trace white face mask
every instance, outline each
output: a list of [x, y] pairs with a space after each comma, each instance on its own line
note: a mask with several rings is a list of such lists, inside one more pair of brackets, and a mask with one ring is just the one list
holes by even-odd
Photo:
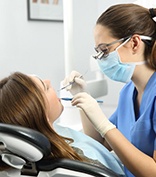
[[[108, 56], [99, 60], [98, 59], [98, 64], [101, 70], [105, 74], [111, 79], [116, 81], [123, 82], [125, 83], [130, 81], [134, 71], [136, 65], [141, 65], [146, 63], [146, 61], [137, 62], [125, 63], [121, 62], [119, 54], [117, 50], [122, 46], [127, 43], [130, 39], [129, 37], [128, 39], [119, 46], [117, 47], [115, 51], [111, 52], [110, 52]], [[141, 36], [140, 34], [141, 39], [147, 40], [151, 40], [153, 38], [146, 36]]]

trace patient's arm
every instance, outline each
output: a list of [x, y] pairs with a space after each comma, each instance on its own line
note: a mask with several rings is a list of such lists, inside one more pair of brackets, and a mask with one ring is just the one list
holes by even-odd
[[112, 150], [108, 144], [105, 140], [99, 133], [100, 132], [97, 132], [93, 125], [87, 117], [85, 113], [84, 114], [83, 110], [80, 110], [81, 122], [82, 122], [83, 130], [84, 133], [89, 136], [96, 140], [105, 146], [108, 150]]

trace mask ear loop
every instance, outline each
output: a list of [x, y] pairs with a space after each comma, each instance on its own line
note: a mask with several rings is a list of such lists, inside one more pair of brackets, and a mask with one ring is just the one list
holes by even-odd
[[129, 38], [125, 40], [122, 44], [118, 46], [115, 50], [117, 50], [128, 42], [131, 38], [130, 36]]
[[[139, 62], [128, 62], [124, 63], [126, 62], [123, 63], [128, 64], [141, 65], [147, 63], [147, 61], [141, 61]], [[140, 34], [140, 38], [143, 40], [152, 40], [152, 37], [141, 35]], [[131, 37], [129, 37], [129, 38], [119, 46], [116, 48], [116, 50], [122, 46], [127, 42], [129, 41], [127, 40], [130, 40]], [[124, 62], [119, 61], [122, 63]]]
[[118, 46], [115, 50], [117, 52], [119, 61], [120, 63], [124, 63], [120, 60], [120, 58], [119, 54], [117, 50], [128, 42], [131, 38], [131, 35], [129, 38], [125, 40], [122, 44]]
[[[141, 35], [140, 34], [140, 38], [143, 40], [152, 40], [152, 37]], [[125, 44], [130, 40], [132, 36], [130, 37], [126, 40], [120, 45], [114, 50], [117, 50]]]

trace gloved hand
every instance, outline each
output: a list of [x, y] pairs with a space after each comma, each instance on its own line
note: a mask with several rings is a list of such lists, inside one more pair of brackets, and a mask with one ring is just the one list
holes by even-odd
[[109, 121], [102, 111], [98, 104], [96, 100], [88, 94], [83, 92], [84, 93], [79, 93], [74, 96], [71, 103], [73, 105], [71, 106], [76, 106], [84, 111], [84, 112], [89, 119], [92, 123], [97, 131], [101, 134], [102, 137], [104, 137], [107, 132], [112, 129], [116, 127], [116, 126]]
[[69, 85], [66, 89], [68, 92], [69, 90], [71, 94], [74, 95], [80, 92], [86, 92], [87, 90], [87, 85], [82, 75], [81, 73], [80, 75], [80, 73], [76, 71], [72, 71], [69, 76], [66, 77], [62, 82], [63, 86], [65, 86], [71, 82], [76, 81], [71, 85]]

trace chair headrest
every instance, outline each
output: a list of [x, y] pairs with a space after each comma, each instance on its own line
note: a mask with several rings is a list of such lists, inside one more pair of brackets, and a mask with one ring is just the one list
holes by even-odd
[[20, 168], [25, 164], [25, 160], [32, 162], [35, 162], [40, 160], [44, 156], [48, 156], [51, 152], [51, 146], [49, 140], [41, 133], [32, 129], [14, 125], [0, 123], [0, 154], [4, 162], [16, 168]]

